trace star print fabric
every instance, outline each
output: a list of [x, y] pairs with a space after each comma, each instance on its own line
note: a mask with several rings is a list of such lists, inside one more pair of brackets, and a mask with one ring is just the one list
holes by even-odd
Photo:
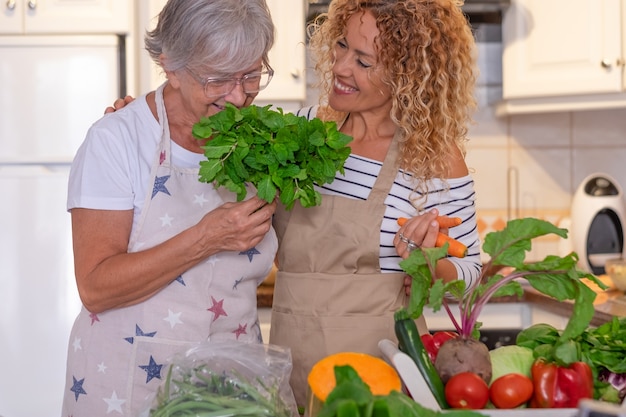
[[[207, 340], [228, 340], [257, 343], [262, 342], [256, 306], [256, 291], [271, 269], [277, 245], [273, 228], [259, 245], [245, 252], [221, 252], [183, 273], [146, 302], [94, 315], [83, 308], [76, 320], [69, 340], [67, 382], [64, 396], [63, 417], [90, 417], [98, 415], [137, 416], [139, 410], [164, 380], [167, 366], [175, 354]], [[236, 196], [229, 192], [198, 181], [197, 169], [182, 169], [170, 165], [168, 142], [156, 158], [153, 174], [153, 191], [147, 195], [142, 214], [143, 218], [132, 232], [129, 247], [130, 252], [145, 250], [166, 240], [197, 223], [206, 213], [228, 201], [236, 201]], [[250, 195], [257, 193], [252, 189]]]

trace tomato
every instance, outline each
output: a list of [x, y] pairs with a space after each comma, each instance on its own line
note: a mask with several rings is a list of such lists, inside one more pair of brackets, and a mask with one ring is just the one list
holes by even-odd
[[531, 399], [533, 392], [533, 383], [531, 379], [523, 374], [515, 373], [509, 373], [498, 378], [490, 384], [489, 395], [491, 401], [497, 408], [508, 409], [517, 407], [525, 403]]
[[445, 396], [448, 403], [452, 408], [465, 409], [483, 409], [488, 402], [489, 398], [489, 387], [481, 377], [474, 373], [470, 372], [461, 372], [451, 377], [445, 385]]

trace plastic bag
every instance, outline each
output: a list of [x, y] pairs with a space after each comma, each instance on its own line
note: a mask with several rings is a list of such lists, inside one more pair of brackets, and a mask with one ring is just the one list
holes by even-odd
[[175, 356], [167, 371], [167, 376], [142, 416], [159, 417], [190, 416], [200, 416], [212, 411], [211, 416], [221, 417], [234, 416], [261, 416], [290, 417], [299, 416], [289, 380], [292, 367], [290, 350], [275, 345], [248, 343], [232, 341], [209, 341], [192, 348], [181, 355]]

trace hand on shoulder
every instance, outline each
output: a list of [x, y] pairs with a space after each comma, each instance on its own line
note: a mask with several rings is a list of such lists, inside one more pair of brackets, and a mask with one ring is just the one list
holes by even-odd
[[114, 101], [113, 105], [106, 108], [105, 109], [104, 114], [106, 114], [114, 112], [124, 107], [128, 104], [134, 101], [134, 97], [128, 95], [123, 98], [119, 98]]

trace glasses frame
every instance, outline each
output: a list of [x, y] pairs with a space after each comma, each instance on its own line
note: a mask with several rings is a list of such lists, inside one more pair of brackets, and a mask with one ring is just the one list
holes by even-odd
[[[205, 96], [210, 99], [220, 98], [229, 95], [237, 85], [241, 85], [245, 95], [252, 95], [258, 93], [267, 87], [273, 78], [274, 71], [270, 66], [261, 71], [257, 71], [246, 74], [241, 77], [205, 77], [203, 78], [187, 67], [185, 67], [186, 71], [198, 82], [202, 85]], [[262, 76], [264, 75], [268, 75], [268, 82], [254, 91], [248, 91], [245, 86], [244, 82], [249, 78], [255, 76]], [[219, 94], [209, 94], [210, 83], [215, 81], [226, 82], [234, 82], [233, 86], [228, 92]]]

